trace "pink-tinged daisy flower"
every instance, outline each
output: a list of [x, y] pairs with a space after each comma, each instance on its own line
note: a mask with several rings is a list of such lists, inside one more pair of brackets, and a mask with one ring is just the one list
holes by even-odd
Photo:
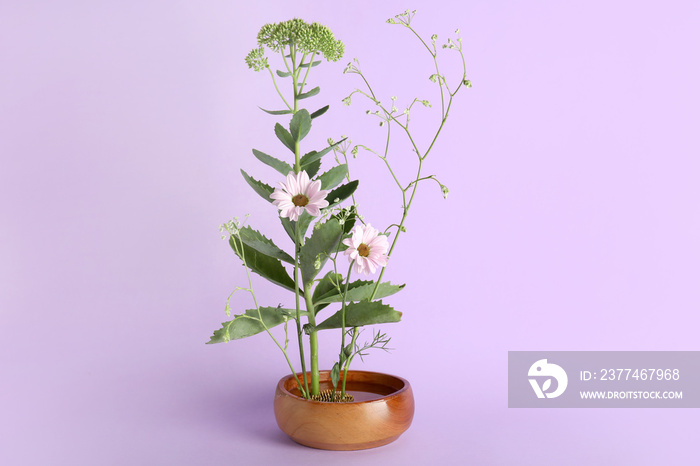
[[270, 198], [274, 199], [273, 204], [279, 208], [281, 217], [287, 217], [292, 221], [297, 221], [300, 215], [306, 210], [312, 216], [320, 216], [320, 209], [328, 206], [330, 204], [325, 199], [329, 192], [321, 189], [321, 180], [311, 181], [305, 171], [301, 171], [298, 175], [291, 172], [287, 175], [286, 182], [280, 182], [280, 188], [275, 189]]
[[388, 238], [384, 235], [380, 235], [378, 230], [374, 228], [369, 224], [364, 225], [359, 225], [355, 227], [351, 237], [342, 241], [348, 248], [344, 253], [349, 256], [350, 261], [355, 261], [354, 269], [356, 273], [363, 273], [367, 275], [376, 271], [378, 267], [383, 267], [387, 265]]

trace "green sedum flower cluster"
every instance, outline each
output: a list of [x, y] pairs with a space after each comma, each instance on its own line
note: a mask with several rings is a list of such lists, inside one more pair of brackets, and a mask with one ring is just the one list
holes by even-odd
[[250, 68], [259, 71], [268, 67], [267, 59], [264, 55], [264, 46], [275, 52], [285, 53], [288, 47], [304, 54], [315, 53], [320, 53], [329, 61], [337, 61], [344, 55], [344, 42], [335, 39], [334, 35], [329, 28], [318, 23], [309, 24], [300, 19], [296, 18], [288, 21], [263, 25], [257, 37], [259, 47], [251, 51], [245, 59]]
[[261, 45], [261, 47], [254, 49], [246, 56], [245, 60], [248, 66], [256, 72], [268, 68], [268, 64], [267, 57], [264, 56], [264, 49]]

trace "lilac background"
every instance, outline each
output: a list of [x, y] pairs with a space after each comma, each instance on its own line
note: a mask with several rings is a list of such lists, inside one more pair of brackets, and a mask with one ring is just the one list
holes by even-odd
[[[0, 463], [15, 465], [261, 464], [310, 462], [409, 464], [697, 464], [697, 410], [508, 410], [507, 405], [507, 350], [697, 350], [700, 270], [699, 90], [699, 2], [554, 1], [274, 2], [75, 2], [0, 2]], [[269, 79], [247, 70], [243, 61], [261, 24], [297, 16], [327, 24], [346, 45], [346, 57], [339, 63], [320, 67], [313, 80], [323, 88], [313, 107], [332, 103], [332, 111], [315, 123], [310, 144], [343, 134], [378, 147], [382, 132], [357, 98], [348, 109], [339, 102], [359, 80], [340, 74], [347, 60], [357, 56], [383, 99], [396, 94], [402, 103], [416, 95], [437, 102], [436, 89], [428, 80], [430, 60], [404, 29], [383, 22], [407, 7], [419, 9], [414, 26], [427, 37], [435, 31], [443, 38], [460, 26], [473, 87], [460, 95], [427, 171], [439, 175], [452, 192], [445, 202], [435, 186], [425, 185], [387, 277], [408, 287], [390, 301], [405, 314], [402, 324], [381, 327], [392, 335], [393, 355], [373, 354], [361, 368], [404, 375], [413, 384], [418, 405], [413, 427], [395, 444], [368, 452], [334, 453], [297, 447], [276, 429], [271, 402], [274, 383], [287, 371], [282, 357], [264, 336], [212, 347], [203, 344], [224, 319], [224, 299], [245, 277], [216, 227], [234, 215], [253, 214], [250, 222], [283, 243], [284, 237], [267, 205], [241, 183], [240, 167], [272, 183], [276, 175], [252, 159], [251, 148], [283, 154], [272, 134], [273, 119], [255, 106], [275, 107]], [[370, 155], [361, 156], [352, 170], [362, 178], [360, 202], [371, 223], [388, 225], [399, 212], [399, 200], [379, 193], [387, 175]], [[287, 298], [258, 280], [258, 293], [273, 305]], [[415, 112], [414, 124], [434, 124], [435, 109]], [[321, 364], [330, 366], [332, 349]], [[242, 295], [234, 304], [248, 306]]]

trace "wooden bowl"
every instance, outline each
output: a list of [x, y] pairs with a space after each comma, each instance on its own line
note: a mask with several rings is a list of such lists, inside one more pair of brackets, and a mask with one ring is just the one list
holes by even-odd
[[[275, 416], [280, 429], [297, 443], [314, 448], [329, 450], [358, 450], [378, 447], [394, 441], [410, 426], [414, 413], [414, 401], [411, 386], [405, 379], [387, 374], [363, 371], [349, 371], [345, 390], [355, 396], [355, 402], [337, 403], [307, 400], [300, 396], [296, 381], [291, 374], [281, 379], [276, 388], [274, 403]], [[322, 371], [320, 375], [320, 390], [332, 388], [329, 371]]]

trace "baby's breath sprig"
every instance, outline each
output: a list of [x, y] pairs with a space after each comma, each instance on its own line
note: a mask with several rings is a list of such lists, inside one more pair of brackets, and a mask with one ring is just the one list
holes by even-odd
[[[423, 45], [432, 57], [434, 65], [434, 72], [428, 76], [431, 81], [438, 84], [440, 92], [440, 118], [438, 127], [426, 148], [421, 150], [414, 139], [409, 127], [411, 111], [414, 104], [419, 103], [428, 108], [432, 107], [430, 101], [416, 98], [401, 113], [396, 103], [396, 97], [391, 97], [391, 107], [384, 106], [375, 94], [364, 75], [357, 66], [348, 65], [345, 72], [352, 72], [360, 75], [367, 87], [366, 92], [358, 89], [351, 94], [360, 93], [378, 106], [379, 110], [365, 112], [380, 119], [380, 126], [387, 125], [387, 133], [385, 149], [383, 154], [377, 154], [385, 163], [394, 180], [401, 191], [403, 202], [403, 214], [399, 223], [392, 225], [398, 227], [387, 256], [391, 257], [400, 234], [405, 231], [404, 224], [416, 193], [418, 184], [422, 181], [433, 180], [438, 184], [445, 199], [448, 195], [450, 190], [433, 175], [427, 176], [422, 176], [423, 163], [432, 150], [449, 116], [449, 112], [455, 96], [462, 87], [471, 88], [471, 81], [467, 79], [466, 64], [462, 47], [462, 40], [459, 36], [459, 28], [455, 32], [457, 39], [448, 38], [443, 48], [458, 51], [462, 62], [462, 75], [452, 91], [446, 77], [441, 73], [439, 64], [437, 43], [438, 35], [433, 33], [430, 38], [430, 45], [412, 28], [411, 22], [416, 12], [407, 10], [386, 21], [390, 24], [400, 24], [409, 29]], [[408, 139], [413, 151], [417, 156], [418, 164], [415, 177], [409, 183], [403, 183], [398, 179], [389, 162], [388, 158], [391, 136], [391, 128], [394, 124], [399, 126]], [[385, 270], [383, 267], [376, 283], [380, 283]], [[378, 289], [378, 284], [372, 296], [373, 299]]]
[[417, 10], [411, 10], [406, 9], [404, 12], [397, 15], [393, 18], [389, 18], [386, 22], [389, 24], [400, 24], [406, 27], [410, 27], [411, 20], [416, 15]]
[[359, 65], [359, 62], [357, 58], [354, 58], [353, 61], [348, 63], [345, 68], [343, 72], [345, 74], [359, 74], [361, 73]]

